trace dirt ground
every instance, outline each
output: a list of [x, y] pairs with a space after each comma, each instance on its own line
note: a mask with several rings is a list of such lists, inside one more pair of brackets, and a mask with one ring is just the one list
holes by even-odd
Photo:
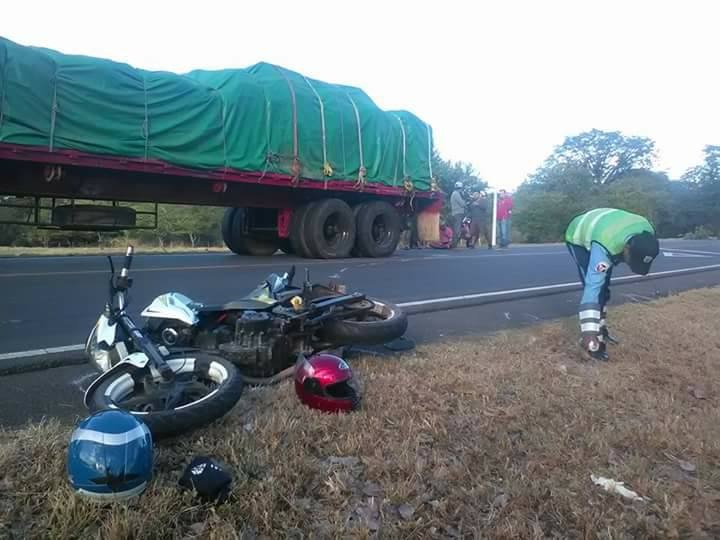
[[[75, 497], [67, 485], [64, 471], [69, 429], [50, 422], [0, 434], [0, 538], [443, 538], [720, 538], [720, 326], [718, 322], [720, 289], [692, 291], [651, 304], [626, 305], [610, 311], [610, 324], [622, 342], [611, 349], [611, 363], [585, 363], [579, 353], [575, 319], [473, 340], [427, 346], [397, 358], [366, 358], [351, 363], [364, 388], [363, 410], [346, 416], [326, 415], [306, 409], [296, 400], [290, 382], [268, 389], [247, 389], [234, 411], [210, 427], [157, 445], [155, 477], [149, 489], [133, 503], [101, 507]], [[229, 503], [217, 506], [205, 505], [177, 489], [177, 480], [192, 456], [212, 455], [228, 465], [236, 480]], [[644, 500], [632, 501], [592, 483], [591, 474], [623, 482]]]

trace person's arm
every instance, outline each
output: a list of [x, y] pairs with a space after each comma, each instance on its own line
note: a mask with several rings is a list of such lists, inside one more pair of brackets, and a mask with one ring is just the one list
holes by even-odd
[[601, 312], [600, 295], [606, 280], [607, 273], [613, 265], [605, 249], [593, 242], [590, 254], [590, 258], [585, 279], [585, 286], [579, 308], [580, 327], [583, 338], [584, 345], [589, 348], [598, 344], [601, 330]]

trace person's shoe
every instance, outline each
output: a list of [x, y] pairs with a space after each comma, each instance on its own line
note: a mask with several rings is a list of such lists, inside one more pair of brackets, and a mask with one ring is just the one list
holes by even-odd
[[602, 327], [601, 332], [603, 336], [605, 342], [610, 343], [614, 345], [618, 345], [619, 341], [613, 336], [609, 333], [607, 326], [603, 326], [605, 327]]

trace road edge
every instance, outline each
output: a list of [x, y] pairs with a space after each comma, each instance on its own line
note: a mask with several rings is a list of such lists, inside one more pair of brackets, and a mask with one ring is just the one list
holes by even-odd
[[30, 351], [22, 353], [10, 353], [0, 355], [0, 376], [4, 376], [74, 365], [79, 365], [87, 362], [83, 349], [73, 346], [68, 347], [60, 347], [49, 349], [40, 349], [36, 351]]

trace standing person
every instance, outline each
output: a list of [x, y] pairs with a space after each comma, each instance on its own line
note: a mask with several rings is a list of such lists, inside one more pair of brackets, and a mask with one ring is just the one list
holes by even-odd
[[488, 249], [493, 249], [490, 240], [488, 207], [489, 203], [485, 192], [477, 192], [473, 194], [473, 199], [470, 204], [470, 215], [472, 220], [471, 227], [471, 238], [467, 247], [474, 248], [482, 235], [487, 245]]
[[607, 326], [607, 304], [610, 298], [610, 284], [613, 267], [622, 262], [627, 263], [633, 273], [645, 275], [649, 272], [652, 263], [659, 253], [659, 245], [654, 228], [646, 218], [626, 211], [610, 208], [598, 208], [577, 216], [570, 223], [565, 234], [566, 244], [577, 266], [584, 289], [579, 308], [579, 316], [583, 347], [592, 359], [608, 361], [606, 346], [608, 341], [614, 341], [610, 336]]
[[454, 235], [453, 234], [452, 248], [457, 247], [462, 228], [462, 222], [465, 214], [466, 204], [461, 191], [463, 187], [463, 182], [456, 182], [450, 199], [451, 221], [451, 225]]
[[499, 243], [500, 247], [504, 248], [509, 246], [510, 240], [510, 224], [513, 206], [513, 201], [511, 196], [506, 190], [502, 189], [499, 192], [499, 196], [497, 212], [497, 218], [499, 229], [500, 242]]

